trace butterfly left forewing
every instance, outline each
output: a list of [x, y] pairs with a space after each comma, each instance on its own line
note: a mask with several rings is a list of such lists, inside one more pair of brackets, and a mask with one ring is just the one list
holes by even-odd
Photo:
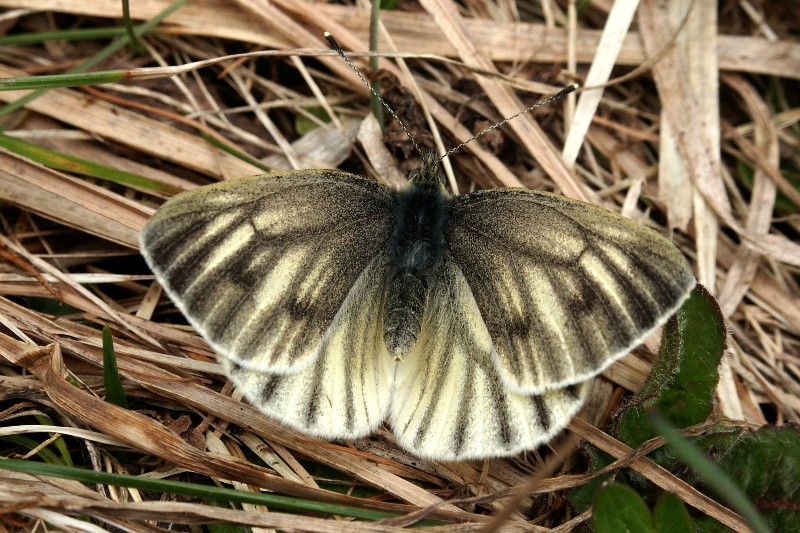
[[385, 247], [392, 223], [391, 192], [375, 181], [342, 172], [320, 170], [250, 177], [199, 188], [173, 198], [158, 210], [141, 233], [142, 254], [176, 305], [219, 354], [245, 367], [284, 373], [298, 371], [316, 358], [321, 340], [361, 272]]
[[494, 346], [494, 358], [506, 383], [519, 392], [540, 393], [589, 379], [630, 350], [675, 312], [695, 285], [694, 277], [682, 253], [661, 235], [614, 213], [557, 195], [521, 189], [497, 189], [456, 197], [446, 238], [452, 255], [469, 284]]
[[397, 388], [391, 402], [390, 421], [399, 444], [419, 456], [443, 460], [457, 460], [506, 456], [537, 447], [563, 428], [584, 402], [585, 385], [578, 385], [537, 395], [518, 394], [509, 389], [501, 377], [492, 357], [492, 341], [465, 278], [450, 256], [446, 255], [430, 293], [425, 314], [426, 319], [418, 343], [407, 359], [397, 365]]
[[286, 375], [241, 366], [231, 361], [224, 361], [227, 374], [254, 406], [291, 427], [321, 438], [358, 438], [371, 432], [385, 419], [392, 391], [390, 369], [391, 358], [385, 348], [379, 321], [375, 318], [380, 316], [386, 267], [384, 254], [380, 254], [365, 268], [352, 288], [332, 323], [314, 362], [299, 372]]

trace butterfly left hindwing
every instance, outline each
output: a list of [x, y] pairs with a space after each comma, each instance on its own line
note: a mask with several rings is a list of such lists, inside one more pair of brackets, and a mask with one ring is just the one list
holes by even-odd
[[383, 345], [379, 319], [383, 297], [382, 293], [386, 268], [385, 255], [381, 254], [370, 263], [359, 277], [333, 321], [328, 335], [322, 340], [316, 360], [299, 372], [286, 375], [271, 373], [264, 369], [245, 368], [229, 360], [223, 361], [227, 373], [254, 406], [294, 428], [325, 439], [345, 438], [350, 439], [361, 437], [370, 433], [385, 419], [392, 394], [391, 358]]

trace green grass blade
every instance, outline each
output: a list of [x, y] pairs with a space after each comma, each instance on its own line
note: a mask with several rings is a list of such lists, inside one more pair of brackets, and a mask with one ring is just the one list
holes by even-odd
[[62, 30], [46, 32], [39, 32], [9, 35], [0, 37], [0, 46], [19, 45], [32, 45], [50, 41], [60, 40], [65, 41], [78, 41], [93, 40], [119, 37], [125, 34], [124, 28], [112, 27], [114, 28], [100, 28], [78, 29]]
[[123, 16], [123, 21], [126, 34], [131, 47], [136, 53], [141, 54], [145, 52], [145, 48], [140, 42], [137, 35], [131, 18], [130, 11], [129, 0], [122, 0]]
[[90, 85], [98, 85], [107, 83], [122, 82], [127, 79], [127, 71], [123, 70], [112, 70], [103, 72], [83, 73], [63, 74], [19, 77], [0, 79], [0, 91], [19, 90], [44, 90], [53, 88], [70, 87]]
[[0, 459], [0, 468], [35, 475], [42, 475], [68, 479], [94, 484], [105, 484], [135, 488], [148, 491], [185, 495], [189, 496], [242, 503], [250, 503], [288, 511], [307, 512], [354, 517], [366, 520], [378, 520], [398, 516], [398, 514], [337, 504], [323, 503], [267, 493], [253, 493], [227, 488], [168, 480], [147, 478], [136, 476], [110, 473], [14, 459]]
[[272, 169], [259, 160], [247, 154], [237, 150], [226, 144], [219, 141], [212, 136], [200, 131], [201, 136], [208, 142], [215, 147], [235, 157], [267, 172], [272, 172]]
[[8, 136], [0, 133], [0, 146], [20, 155], [50, 168], [105, 180], [111, 182], [162, 193], [173, 194], [180, 192], [177, 188], [142, 176], [103, 165], [51, 150], [14, 137]]
[[104, 324], [102, 336], [104, 369], [103, 367], [104, 384], [106, 392], [106, 399], [108, 402], [128, 410], [128, 402], [120, 378], [119, 372], [117, 367], [113, 339], [110, 328]]

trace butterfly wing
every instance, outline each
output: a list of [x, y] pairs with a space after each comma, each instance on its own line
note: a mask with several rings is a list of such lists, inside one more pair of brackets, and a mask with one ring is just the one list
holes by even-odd
[[317, 170], [251, 177], [203, 187], [178, 195], [159, 209], [140, 234], [142, 254], [169, 295], [190, 322], [219, 354], [243, 367], [280, 373], [297, 372], [317, 359], [322, 340], [362, 271], [384, 250], [392, 227], [391, 196], [389, 189], [369, 179], [337, 171]]
[[504, 382], [493, 359], [491, 338], [466, 279], [450, 255], [446, 254], [428, 299], [421, 336], [407, 359], [397, 365], [396, 388], [390, 409], [390, 422], [400, 445], [417, 455], [439, 460], [461, 460], [512, 455], [526, 449], [532, 449], [548, 440], [565, 426], [584, 402], [585, 384], [571, 386], [537, 395], [527, 395], [514, 392]]
[[557, 195], [521, 189], [501, 189], [474, 193], [455, 198], [447, 238], [449, 249], [468, 282], [494, 346], [494, 357], [504, 381], [517, 391], [538, 394], [588, 379], [627, 353], [677, 310], [696, 284], [689, 265], [679, 250], [660, 234], [606, 210]]
[[386, 417], [392, 389], [389, 365], [392, 360], [385, 347], [378, 318], [382, 310], [384, 278], [386, 270], [385, 258], [382, 253], [365, 268], [352, 288], [332, 323], [330, 331], [321, 344], [318, 357], [314, 362], [299, 372], [286, 375], [265, 372], [239, 365], [232, 361], [223, 361], [227, 373], [254, 406], [291, 427], [324, 439], [363, 437], [374, 430]]

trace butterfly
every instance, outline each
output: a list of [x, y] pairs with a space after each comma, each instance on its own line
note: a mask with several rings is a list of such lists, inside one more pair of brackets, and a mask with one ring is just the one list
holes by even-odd
[[365, 437], [387, 420], [400, 446], [421, 457], [440, 460], [460, 460], [506, 456], [537, 447], [562, 430], [583, 404], [589, 380], [640, 343], [676, 311], [696, 284], [685, 257], [667, 238], [618, 214], [555, 194], [518, 188], [483, 190], [459, 196], [446, 193], [435, 154], [427, 154], [405, 188], [396, 191], [366, 177], [335, 170], [305, 170], [248, 177], [186, 191], [165, 203], [145, 226], [140, 238], [142, 253], [161, 285], [188, 320], [218, 353], [228, 375], [254, 406], [292, 428], [327, 440]]

